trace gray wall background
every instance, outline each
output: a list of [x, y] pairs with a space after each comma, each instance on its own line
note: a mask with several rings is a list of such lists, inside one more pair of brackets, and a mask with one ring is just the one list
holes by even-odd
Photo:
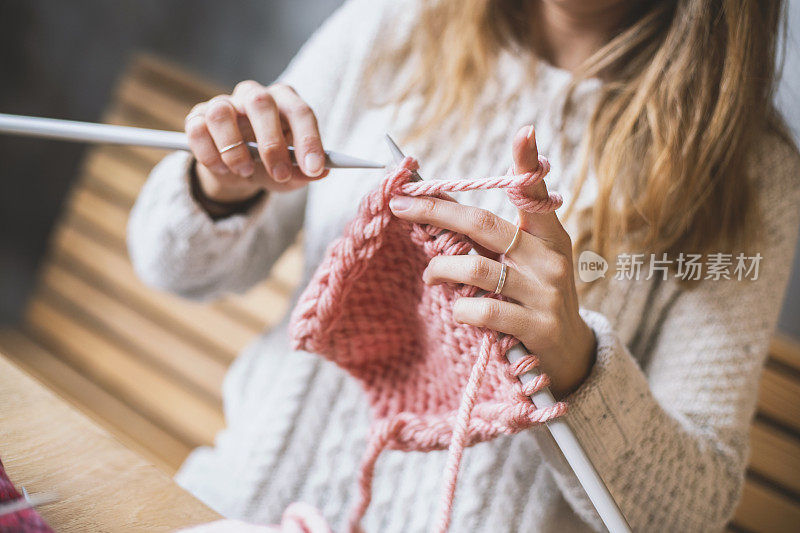
[[[151, 51], [183, 65], [227, 87], [240, 80], [251, 78], [266, 82], [275, 78], [302, 43], [342, 0], [141, 0], [122, 2], [95, 0], [0, 0], [0, 107], [0, 112], [49, 116], [79, 120], [97, 120], [106, 104], [114, 83], [132, 53], [141, 50]], [[34, 281], [37, 262], [45, 247], [47, 236], [85, 148], [73, 144], [0, 136], [0, 323], [16, 320]], [[800, 0], [789, 0], [789, 39], [783, 79], [777, 100], [800, 141]], [[794, 272], [779, 327], [800, 340], [800, 256], [796, 255]]]

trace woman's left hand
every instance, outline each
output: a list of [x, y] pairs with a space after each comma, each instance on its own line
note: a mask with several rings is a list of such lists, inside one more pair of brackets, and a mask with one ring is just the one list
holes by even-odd
[[[551, 390], [556, 398], [562, 398], [577, 389], [586, 378], [594, 363], [596, 342], [593, 332], [580, 316], [572, 262], [572, 248], [569, 236], [554, 213], [537, 214], [519, 211], [521, 231], [519, 237], [504, 258], [507, 268], [506, 279], [501, 293], [512, 301], [502, 301], [481, 297], [457, 299], [453, 308], [454, 318], [459, 322], [487, 328], [512, 335], [521, 341], [528, 350], [540, 358], [540, 368], [551, 377]], [[501, 271], [500, 256], [514, 239], [516, 225], [488, 211], [442, 199], [404, 196], [394, 198], [390, 204], [393, 213], [404, 220], [436, 226], [464, 234], [482, 248], [482, 255], [437, 256], [431, 260], [423, 275], [424, 281], [429, 284], [450, 282], [473, 285], [492, 293], [497, 286]], [[513, 144], [515, 173], [535, 171], [538, 165], [538, 156], [533, 127], [529, 126], [518, 131]], [[546, 197], [546, 187], [542, 180], [527, 192], [534, 197]]]

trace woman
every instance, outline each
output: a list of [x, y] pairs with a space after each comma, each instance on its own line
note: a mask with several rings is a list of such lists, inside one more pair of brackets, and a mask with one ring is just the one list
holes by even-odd
[[[151, 284], [192, 298], [212, 298], [229, 291], [242, 291], [265, 277], [274, 261], [304, 228], [305, 280], [355, 211], [359, 199], [383, 177], [379, 171], [323, 171], [322, 145], [372, 158], [385, 153], [382, 132], [398, 134], [427, 177], [473, 177], [534, 170], [539, 152], [553, 163], [547, 186], [566, 194], [563, 223], [554, 215], [523, 215], [504, 290], [509, 303], [463, 298], [454, 309], [460, 321], [516, 335], [552, 377], [554, 393], [570, 403], [569, 421], [635, 531], [706, 531], [723, 529], [738, 503], [747, 457], [747, 435], [760, 373], [787, 279], [798, 222], [800, 158], [781, 128], [770, 101], [781, 2], [702, 1], [442, 0], [437, 2], [350, 0], [314, 35], [274, 86], [249, 81], [193, 109], [185, 121], [194, 157], [173, 153], [154, 169], [130, 220], [130, 252], [138, 273]], [[309, 353], [290, 353], [284, 324], [253, 343], [233, 365], [224, 387], [226, 424], [214, 447], [195, 450], [178, 474], [177, 481], [225, 515], [275, 523], [288, 503], [299, 500], [315, 504], [338, 531], [353, 500], [354, 479], [369, 417], [358, 385], [335, 366]], [[581, 531], [600, 528], [600, 521], [546, 432], [530, 431], [475, 446], [464, 457], [451, 531]], [[424, 276], [427, 283], [458, 282], [493, 290], [501, 267], [495, 258], [514, 238], [516, 212], [500, 191], [458, 195], [461, 205], [443, 200], [399, 198], [391, 205], [396, 216], [462, 232], [487, 249], [485, 256], [448, 257], [432, 260]], [[387, 451], [377, 468], [372, 504], [364, 521], [366, 531], [424, 531], [433, 514], [445, 453], [411, 454]], [[611, 263], [604, 278], [580, 280], [573, 275], [573, 252], [593, 250]], [[257, 139], [262, 160], [254, 165], [239, 142]], [[717, 265], [688, 276], [690, 253]], [[740, 258], [763, 258], [744, 278], [735, 266]], [[290, 167], [287, 146], [296, 145], [299, 167]]]

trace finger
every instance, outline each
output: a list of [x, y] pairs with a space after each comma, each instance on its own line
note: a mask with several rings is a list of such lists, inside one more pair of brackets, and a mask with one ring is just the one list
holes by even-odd
[[215, 174], [220, 175], [229, 174], [230, 171], [223, 161], [207, 127], [205, 116], [202, 114], [202, 110], [196, 106], [187, 117], [185, 124], [185, 130], [190, 149], [196, 160]]
[[[522, 128], [515, 135], [512, 148], [514, 164], [514, 174], [520, 174], [537, 171], [539, 165], [538, 150], [536, 143], [534, 126], [530, 125]], [[538, 237], [549, 240], [562, 238], [565, 232], [558, 218], [554, 212], [546, 213], [534, 213], [518, 210], [520, 223], [523, 229]], [[531, 198], [547, 198], [548, 192], [544, 180], [540, 180], [525, 191]]]
[[520, 340], [531, 353], [552, 348], [550, 339], [555, 338], [554, 333], [559, 329], [559, 322], [549, 313], [532, 311], [516, 303], [483, 297], [462, 297], [455, 301], [453, 308], [453, 317], [457, 322], [490, 329], [511, 335]]
[[437, 227], [454, 231], [463, 234], [479, 245], [495, 253], [500, 253], [504, 251], [512, 240], [517, 227], [489, 211], [438, 198], [424, 197], [396, 196], [390, 202], [390, 208], [395, 215], [402, 219], [422, 224], [430, 224]]
[[298, 164], [305, 174], [311, 177], [318, 177], [324, 171], [325, 158], [316, 116], [311, 109], [292, 88], [286, 85], [276, 84], [273, 88], [274, 97], [280, 111], [288, 123], [294, 143], [296, 158]]
[[208, 129], [224, 163], [231, 171], [243, 177], [250, 177], [256, 169], [249, 151], [243, 141], [242, 135], [238, 127], [236, 110], [228, 97], [216, 97], [209, 102], [205, 113]]
[[[476, 253], [482, 256], [487, 257], [491, 259], [498, 260], [500, 254], [489, 249], [470, 239], [469, 239], [472, 246]], [[442, 193], [436, 197], [448, 201], [458, 203], [452, 196]]]
[[186, 116], [184, 120], [184, 126], [191, 119], [198, 116], [204, 117], [204, 114], [207, 106], [207, 102], [202, 102], [193, 106], [192, 108]]
[[453, 317], [457, 322], [490, 329], [518, 337], [521, 341], [525, 337], [530, 337], [531, 319], [533, 313], [516, 303], [483, 297], [463, 297], [455, 301], [453, 308]]
[[283, 183], [289, 181], [292, 177], [292, 167], [287, 144], [284, 136], [279, 112], [275, 99], [267, 88], [253, 81], [237, 85], [234, 100], [244, 111], [252, 127], [258, 146], [260, 157], [270, 175], [276, 182]]
[[[471, 285], [492, 293], [497, 289], [501, 275], [502, 264], [497, 261], [477, 255], [458, 255], [454, 256], [436, 256], [432, 258], [423, 274], [423, 279], [427, 284], [456, 283]], [[524, 304], [530, 302], [533, 291], [531, 283], [515, 269], [510, 266], [506, 265], [506, 276], [501, 290], [501, 294]]]

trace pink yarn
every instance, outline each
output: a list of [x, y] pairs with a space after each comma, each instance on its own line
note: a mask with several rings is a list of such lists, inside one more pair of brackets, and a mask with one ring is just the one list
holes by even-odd
[[372, 423], [358, 478], [359, 498], [350, 518], [350, 530], [357, 531], [370, 502], [375, 463], [384, 449], [418, 451], [449, 449], [435, 531], [443, 532], [448, 529], [464, 448], [506, 434], [513, 434], [564, 414], [565, 404], [537, 410], [528, 396], [549, 384], [545, 374], [523, 387], [516, 377], [539, 364], [533, 354], [510, 366], [505, 358], [506, 352], [518, 342], [515, 337], [455, 322], [451, 309], [456, 298], [478, 294], [476, 287], [451, 284], [428, 286], [422, 280], [422, 273], [432, 256], [467, 254], [473, 245], [462, 235], [397, 219], [389, 210], [389, 200], [396, 195], [442, 195], [448, 192], [482, 189], [505, 188], [511, 201], [520, 209], [536, 212], [552, 211], [562, 203], [557, 194], [539, 200], [525, 195], [524, 189], [545, 177], [550, 164], [542, 157], [536, 173], [468, 180], [410, 181], [419, 164], [409, 157], [362, 200], [357, 216], [330, 248], [293, 312], [290, 330], [294, 348], [320, 354], [347, 370], [361, 383], [371, 407]]
[[299, 502], [295, 502], [288, 506], [283, 513], [282, 518], [281, 525], [272, 529], [272, 533], [294, 533], [298, 532], [309, 533], [333, 533], [321, 513], [315, 508], [307, 503]]

